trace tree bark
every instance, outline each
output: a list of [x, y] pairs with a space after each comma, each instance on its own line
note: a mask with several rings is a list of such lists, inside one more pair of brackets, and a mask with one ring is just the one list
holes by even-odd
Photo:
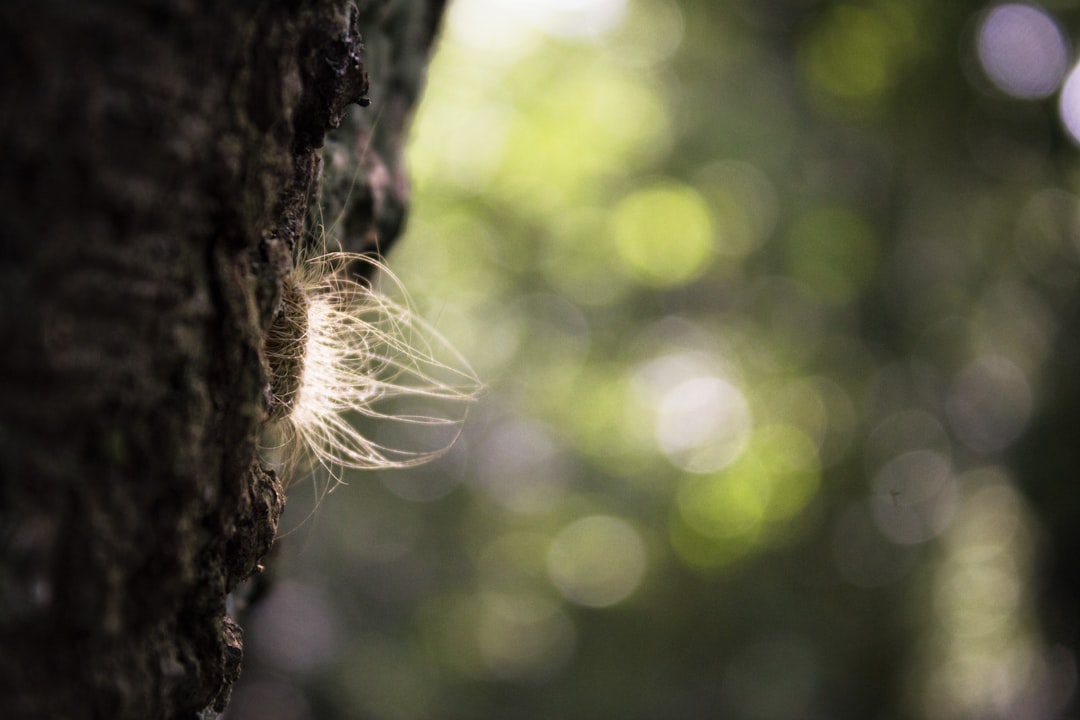
[[7, 718], [208, 718], [224, 709], [242, 657], [241, 629], [226, 615], [226, 595], [255, 571], [272, 543], [283, 504], [282, 482], [257, 459], [257, 438], [266, 415], [268, 371], [262, 345], [315, 199], [326, 217], [342, 217], [346, 250], [384, 250], [402, 227], [408, 198], [400, 150], [444, 0], [274, 0], [231, 3], [212, 0], [10, 0], [0, 5], [0, 148], [0, 323], [7, 341], [0, 364], [0, 716]]

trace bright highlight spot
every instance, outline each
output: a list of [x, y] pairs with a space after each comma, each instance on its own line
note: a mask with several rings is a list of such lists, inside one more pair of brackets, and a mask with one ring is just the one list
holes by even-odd
[[1069, 73], [1062, 90], [1059, 101], [1059, 110], [1063, 123], [1074, 141], [1080, 143], [1080, 65], [1076, 65]]
[[598, 515], [580, 519], [569, 524], [558, 533], [551, 544], [548, 555], [548, 568], [551, 579], [565, 597], [575, 603], [591, 607], [606, 607], [626, 599], [641, 583], [646, 567], [645, 546], [637, 530], [626, 521], [610, 516]]
[[667, 183], [632, 192], [616, 206], [612, 220], [612, 229], [618, 255], [631, 275], [646, 285], [658, 287], [669, 287], [686, 283], [703, 273], [714, 253], [712, 220], [706, 203], [696, 190], [682, 184]]
[[[553, 35], [570, 38], [585, 37], [599, 37], [613, 29], [624, 16], [626, 4], [626, 0], [518, 0], [509, 4], [536, 26]], [[500, 0], [499, 4], [506, 4], [504, 0]]]
[[1003, 91], [1017, 98], [1032, 99], [1049, 96], [1057, 89], [1066, 71], [1069, 51], [1065, 36], [1053, 18], [1043, 10], [1027, 4], [1009, 3], [995, 8], [987, 13], [978, 30], [977, 50], [980, 61], [989, 78]]
[[530, 36], [536, 30], [556, 37], [588, 39], [599, 38], [617, 26], [625, 14], [626, 0], [456, 0], [450, 7], [448, 21], [453, 34], [477, 49], [516, 54], [528, 49]]
[[751, 414], [745, 399], [740, 391], [727, 381], [714, 377], [699, 377], [685, 381], [666, 393], [661, 403], [656, 424], [656, 437], [661, 449], [673, 464], [688, 472], [701, 473], [713, 472], [730, 464], [746, 446], [751, 426]]

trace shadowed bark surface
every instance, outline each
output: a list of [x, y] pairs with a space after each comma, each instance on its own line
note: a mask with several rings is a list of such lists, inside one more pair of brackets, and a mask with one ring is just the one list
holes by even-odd
[[226, 595], [259, 567], [272, 542], [283, 503], [281, 483], [257, 460], [256, 439], [266, 411], [267, 368], [261, 347], [315, 199], [323, 217], [342, 218], [343, 244], [351, 251], [384, 250], [401, 228], [409, 198], [399, 152], [443, 3], [327, 0], [225, 3], [193, 0], [15, 2], [0, 7], [0, 141], [5, 161], [0, 174], [0, 322], [7, 338], [0, 366], [0, 715], [9, 718], [190, 718], [222, 711], [241, 667], [242, 632], [226, 613]]

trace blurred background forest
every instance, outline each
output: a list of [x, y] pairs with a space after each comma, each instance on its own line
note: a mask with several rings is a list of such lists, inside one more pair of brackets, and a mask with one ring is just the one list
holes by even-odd
[[1074, 0], [1003, 4], [955, 0], [454, 0], [409, 149], [416, 211], [389, 261], [422, 312], [471, 363], [487, 386], [452, 453], [416, 470], [353, 474], [314, 511], [304, 483], [292, 490], [270, 592], [245, 624], [248, 651], [229, 720], [484, 718], [1037, 719], [1067, 716], [1074, 702], [1080, 507], [1080, 201], [1079, 197], [1080, 74], [1072, 75], [1080, 11]]

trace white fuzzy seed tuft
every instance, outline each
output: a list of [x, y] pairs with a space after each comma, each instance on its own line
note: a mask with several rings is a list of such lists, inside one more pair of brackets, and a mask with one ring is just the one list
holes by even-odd
[[[350, 278], [349, 267], [357, 263], [371, 264], [400, 289], [402, 284], [382, 265], [369, 257], [343, 253], [332, 253], [300, 261], [291, 286], [286, 288], [284, 304], [267, 340], [267, 355], [271, 370], [271, 424], [278, 437], [269, 449], [282, 456], [280, 464], [289, 475], [299, 460], [324, 467], [337, 482], [343, 469], [375, 469], [413, 466], [431, 459], [447, 451], [457, 437], [468, 409], [480, 386], [465, 360], [405, 302], [398, 304], [368, 283]], [[395, 426], [425, 426], [444, 440], [435, 450], [409, 449], [381, 443], [351, 424], [350, 414], [378, 420], [380, 437]], [[402, 398], [425, 405], [421, 412], [402, 411], [399, 407], [385, 408], [385, 401]]]

